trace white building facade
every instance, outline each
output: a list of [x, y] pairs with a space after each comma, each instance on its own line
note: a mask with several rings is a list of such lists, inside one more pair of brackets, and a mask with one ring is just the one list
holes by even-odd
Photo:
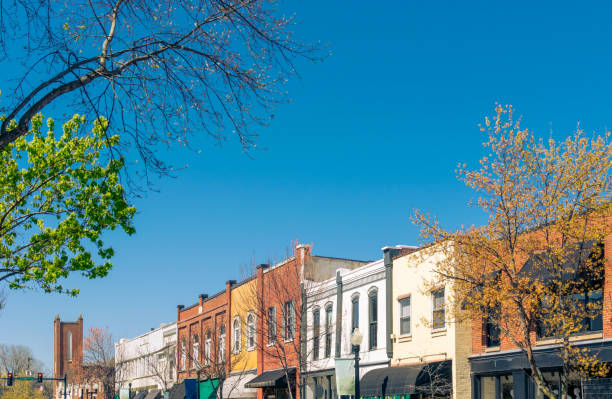
[[[306, 348], [308, 360], [302, 373], [305, 388], [303, 393], [306, 399], [336, 399], [335, 358], [355, 358], [350, 338], [357, 327], [363, 338], [359, 348], [360, 370], [361, 378], [371, 370], [390, 366], [390, 357], [387, 348], [392, 330], [392, 325], [388, 319], [391, 309], [391, 304], [388, 300], [387, 291], [390, 287], [391, 257], [387, 257], [367, 264], [352, 270], [339, 269], [335, 278], [319, 283], [306, 282], [305, 289], [307, 308], [306, 322], [307, 338], [303, 344]], [[404, 247], [400, 246], [391, 248], [391, 254], [398, 254]]]
[[129, 339], [124, 338], [115, 344], [116, 378], [116, 389], [127, 388], [131, 386], [132, 391], [158, 389], [162, 392], [168, 391], [176, 381], [176, 351], [177, 335], [176, 322], [168, 324], [163, 324], [159, 327], [137, 337]]

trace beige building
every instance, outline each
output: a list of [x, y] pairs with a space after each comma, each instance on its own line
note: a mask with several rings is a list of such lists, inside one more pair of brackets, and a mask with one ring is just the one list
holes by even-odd
[[452, 297], [452, 285], [436, 284], [437, 276], [434, 271], [435, 265], [443, 255], [439, 252], [422, 249], [395, 257], [392, 263], [392, 304], [393, 322], [391, 338], [392, 344], [391, 368], [396, 367], [414, 375], [416, 394], [433, 390], [436, 395], [450, 397], [454, 399], [471, 399], [470, 375], [468, 357], [471, 353], [471, 327], [469, 322], [455, 322], [449, 313], [449, 304]]

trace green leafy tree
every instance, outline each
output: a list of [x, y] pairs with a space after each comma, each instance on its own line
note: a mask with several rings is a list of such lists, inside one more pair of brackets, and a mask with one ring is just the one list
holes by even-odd
[[33, 383], [30, 381], [15, 381], [13, 386], [9, 387], [4, 391], [0, 397], [0, 399], [44, 399], [43, 392], [40, 390], [38, 385]]
[[62, 292], [75, 295], [80, 291], [76, 288], [67, 289], [60, 282], [71, 273], [79, 273], [90, 279], [104, 277], [112, 267], [110, 260], [115, 251], [102, 241], [102, 233], [120, 228], [129, 235], [134, 232], [132, 221], [136, 209], [129, 205], [119, 178], [123, 163], [121, 159], [103, 159], [100, 154], [108, 154], [119, 141], [118, 135], [107, 135], [107, 121], [102, 118], [95, 120], [91, 134], [80, 134], [85, 121], [83, 116], [75, 115], [63, 125], [61, 132], [57, 132], [53, 119], [46, 119], [46, 130], [42, 115], [38, 114], [33, 118], [29, 132], [0, 151], [0, 283], [13, 289], [40, 288], [47, 292]]

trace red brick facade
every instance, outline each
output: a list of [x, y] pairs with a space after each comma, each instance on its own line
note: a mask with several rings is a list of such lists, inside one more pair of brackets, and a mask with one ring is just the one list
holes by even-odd
[[[608, 338], [612, 337], [612, 235], [609, 235], [604, 242], [604, 256], [605, 262], [603, 296], [603, 338]], [[485, 327], [482, 319], [476, 319], [472, 321], [472, 353], [479, 354], [487, 352]], [[507, 337], [502, 336], [499, 349], [500, 351], [516, 349], [516, 345]], [[531, 339], [534, 343], [536, 339], [536, 331], [531, 331]]]
[[[187, 308], [178, 305], [177, 310], [177, 374], [179, 381], [184, 379], [197, 377], [194, 355], [201, 364], [205, 363], [206, 334], [210, 333], [211, 345], [211, 367], [221, 367], [223, 362], [219, 362], [219, 348], [221, 339], [220, 332], [223, 326], [225, 330], [225, 362], [226, 372], [229, 373], [229, 357], [231, 346], [231, 329], [229, 323], [231, 300], [231, 287], [235, 284], [235, 280], [231, 280], [226, 283], [226, 289], [210, 297], [204, 294], [200, 295], [197, 303]], [[199, 347], [197, 355], [193, 352], [196, 335]], [[182, 366], [183, 343], [185, 347], [185, 369]]]

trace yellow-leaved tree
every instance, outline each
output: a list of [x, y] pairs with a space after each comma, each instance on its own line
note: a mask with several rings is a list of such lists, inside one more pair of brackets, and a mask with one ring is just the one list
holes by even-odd
[[[587, 138], [580, 128], [562, 142], [536, 139], [532, 132], [520, 125], [520, 118], [514, 118], [512, 106], [496, 106], [495, 113], [480, 129], [488, 135], [484, 144], [490, 153], [480, 160], [480, 167], [473, 171], [459, 165], [458, 177], [479, 196], [471, 204], [483, 210], [488, 220], [483, 226], [462, 227], [452, 232], [443, 228], [438, 220], [420, 211], [415, 212], [414, 220], [420, 228], [422, 237], [426, 242], [439, 244], [428, 247], [430, 252], [443, 250], [445, 256], [436, 265], [437, 278], [431, 284], [450, 283], [454, 288], [454, 296], [449, 306], [449, 313], [456, 318], [466, 317], [481, 325], [487, 340], [504, 349], [517, 349], [521, 351], [532, 379], [541, 393], [551, 399], [558, 397], [558, 392], [567, 393], [571, 379], [607, 375], [608, 367], [598, 359], [597, 354], [581, 344], [581, 338], [601, 334], [603, 303], [611, 298], [604, 298], [604, 241], [611, 232], [610, 213], [610, 169], [612, 150], [608, 134]], [[535, 353], [535, 344], [544, 342], [553, 345], [559, 378], [549, 379]]]
[[14, 381], [13, 386], [7, 388], [2, 394], [1, 399], [44, 399], [43, 392], [40, 390], [38, 385], [33, 383], [30, 381]]

